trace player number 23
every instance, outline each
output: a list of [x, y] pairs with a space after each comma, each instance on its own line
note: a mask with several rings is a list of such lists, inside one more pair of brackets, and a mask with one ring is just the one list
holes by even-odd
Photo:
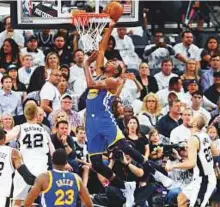
[[70, 189], [71, 190], [64, 191], [60, 189], [55, 192], [55, 193], [57, 197], [57, 198], [54, 205], [57, 206], [63, 206], [64, 204], [71, 205], [73, 203], [74, 199], [74, 191]]

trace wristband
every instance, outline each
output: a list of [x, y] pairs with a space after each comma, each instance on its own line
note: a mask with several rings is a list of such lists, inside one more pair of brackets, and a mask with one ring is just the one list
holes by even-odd
[[68, 147], [68, 144], [62, 145], [64, 146], [64, 148]]

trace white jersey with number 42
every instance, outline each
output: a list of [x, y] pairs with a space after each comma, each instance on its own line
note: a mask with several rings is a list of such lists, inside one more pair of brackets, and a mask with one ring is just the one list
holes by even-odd
[[49, 135], [44, 128], [37, 124], [36, 124], [25, 123], [20, 125], [20, 134], [18, 138], [18, 140], [19, 148], [24, 160], [24, 162], [28, 168], [33, 174], [37, 175], [48, 168], [49, 145], [49, 139], [50, 139]]
[[199, 141], [199, 150], [197, 154], [197, 161], [196, 166], [194, 169], [193, 174], [194, 178], [197, 178], [199, 176], [203, 177], [204, 176], [213, 175], [214, 173], [213, 162], [213, 158], [211, 150], [211, 143], [212, 143], [207, 133], [203, 132], [200, 132], [193, 135], [193, 137], [196, 137]]

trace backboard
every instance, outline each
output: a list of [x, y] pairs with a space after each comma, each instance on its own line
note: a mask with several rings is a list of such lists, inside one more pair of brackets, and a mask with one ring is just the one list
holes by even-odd
[[[111, 0], [86, 0], [82, 1], [76, 0], [18, 0], [11, 3], [11, 11], [12, 23], [14, 28], [23, 29], [33, 29], [50, 28], [54, 29], [59, 28], [73, 28], [72, 21], [72, 12], [79, 9], [81, 10], [85, 10], [88, 12], [93, 12], [100, 13], [106, 6]], [[119, 20], [117, 26], [139, 26], [139, 0], [132, 0], [124, 1], [120, 0], [122, 1], [118, 1], [123, 5], [124, 10], [123, 14]]]

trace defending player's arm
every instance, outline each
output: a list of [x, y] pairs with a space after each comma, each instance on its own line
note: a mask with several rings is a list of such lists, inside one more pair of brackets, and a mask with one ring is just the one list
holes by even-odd
[[26, 198], [24, 202], [24, 207], [31, 207], [34, 202], [38, 197], [40, 194], [44, 189], [44, 184], [49, 182], [46, 181], [49, 180], [49, 176], [48, 173], [43, 173], [45, 174], [41, 174], [38, 178], [36, 178], [34, 185], [31, 189]]
[[169, 171], [170, 171], [177, 168], [179, 169], [183, 169], [187, 170], [188, 169], [193, 169], [191, 168], [195, 167], [197, 160], [197, 151], [199, 148], [199, 142], [197, 138], [195, 137], [191, 137], [188, 141], [188, 157], [185, 161], [181, 163], [171, 164], [171, 163], [166, 165], [166, 170]]
[[82, 182], [81, 178], [77, 175], [75, 175], [77, 180], [78, 180], [79, 184], [79, 196], [81, 200], [85, 206], [86, 207], [93, 207], [93, 203], [90, 197], [89, 193], [87, 189]]
[[18, 125], [16, 126], [6, 134], [6, 143], [8, 143], [8, 142], [17, 140], [18, 137], [20, 132], [20, 126]]
[[19, 173], [23, 178], [27, 184], [32, 185], [33, 185], [36, 178], [34, 175], [32, 175], [26, 166], [23, 162], [23, 160], [22, 156], [18, 150], [14, 149], [12, 151], [12, 162], [13, 166]]

